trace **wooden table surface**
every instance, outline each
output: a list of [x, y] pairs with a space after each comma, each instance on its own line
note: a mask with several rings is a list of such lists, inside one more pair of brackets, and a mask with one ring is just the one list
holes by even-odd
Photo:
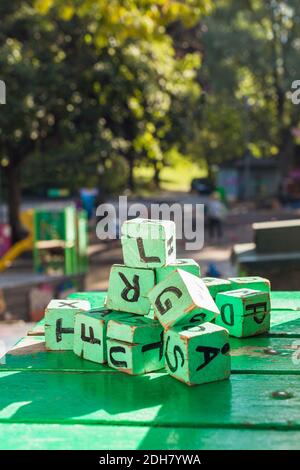
[[273, 292], [272, 297], [272, 327], [269, 335], [241, 340], [231, 338], [232, 356], [232, 374], [230, 380], [193, 387], [188, 387], [162, 372], [133, 377], [94, 363], [82, 360], [71, 352], [45, 352], [43, 330], [41, 324], [3, 358], [0, 368], [0, 449], [148, 449], [300, 449], [300, 292]]

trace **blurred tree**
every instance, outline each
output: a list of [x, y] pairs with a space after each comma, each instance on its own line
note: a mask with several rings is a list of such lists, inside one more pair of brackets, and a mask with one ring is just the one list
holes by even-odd
[[211, 162], [218, 161], [222, 158], [238, 158], [249, 149], [255, 157], [277, 155], [283, 176], [288, 170], [293, 156], [294, 141], [291, 130], [299, 124], [300, 117], [299, 108], [291, 103], [290, 94], [292, 82], [300, 77], [299, 51], [300, 47], [300, 0], [250, 0], [239, 2], [232, 0], [224, 0], [219, 2], [213, 14], [204, 20], [200, 26], [204, 53], [203, 64], [200, 73], [200, 81], [207, 94], [206, 102], [203, 111], [205, 118], [199, 144], [207, 154]]
[[[200, 88], [195, 81], [195, 71], [199, 64], [198, 54], [190, 54], [179, 60], [175, 55], [171, 38], [165, 28], [174, 21], [182, 21], [189, 27], [211, 8], [211, 0], [164, 1], [160, 0], [23, 0], [3, 0], [0, 5], [1, 26], [0, 35], [0, 69], [7, 86], [7, 104], [0, 116], [0, 154], [8, 192], [9, 216], [14, 242], [23, 236], [19, 219], [20, 193], [20, 178], [25, 160], [40, 168], [44, 178], [53, 169], [53, 184], [69, 175], [75, 181], [82, 181], [83, 168], [90, 172], [94, 182], [99, 164], [110, 175], [120, 155], [128, 161], [128, 186], [134, 188], [133, 168], [137, 160], [147, 159], [158, 171], [165, 149], [183, 144], [185, 131], [189, 126], [184, 117], [192, 117], [193, 113], [183, 108], [188, 104], [195, 103]], [[102, 178], [102, 182], [107, 184], [107, 178]]]
[[2, 108], [5, 112], [0, 114], [0, 154], [8, 195], [9, 218], [14, 242], [23, 237], [19, 219], [19, 212], [21, 196], [20, 179], [25, 159], [34, 153], [43, 157], [54, 152], [63, 154], [64, 148], [70, 148], [70, 143], [78, 144], [77, 154], [90, 150], [93, 145], [92, 137], [96, 132], [99, 116], [96, 93], [91, 93], [89, 83], [97, 55], [95, 48], [87, 45], [82, 39], [82, 30], [85, 20], [72, 19], [72, 23], [56, 18], [38, 15], [32, 7], [32, 2], [20, 2], [15, 0], [1, 1], [0, 12], [2, 20], [0, 35], [0, 68], [8, 89], [6, 106]]

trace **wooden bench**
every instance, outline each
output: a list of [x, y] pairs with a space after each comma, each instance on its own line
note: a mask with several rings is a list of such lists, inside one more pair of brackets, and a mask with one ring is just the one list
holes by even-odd
[[3, 358], [0, 373], [0, 449], [147, 449], [300, 449], [300, 292], [273, 292], [272, 297], [272, 327], [269, 335], [241, 340], [231, 338], [232, 358], [232, 374], [230, 380], [190, 388], [168, 376], [164, 372], [132, 377], [100, 365], [80, 359], [71, 352], [45, 352], [42, 323]]

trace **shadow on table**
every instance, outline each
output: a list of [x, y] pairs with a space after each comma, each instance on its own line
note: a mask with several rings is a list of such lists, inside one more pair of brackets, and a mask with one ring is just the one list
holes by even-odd
[[112, 371], [101, 373], [92, 372], [86, 373], [17, 372], [3, 372], [0, 376], [0, 420], [12, 422], [63, 423], [79, 423], [132, 425], [169, 426], [196, 426], [198, 422], [207, 422], [216, 421], [230, 415], [231, 401], [231, 385], [230, 381], [207, 384], [200, 387], [189, 387], [175, 380], [164, 373], [159, 373], [134, 377]]

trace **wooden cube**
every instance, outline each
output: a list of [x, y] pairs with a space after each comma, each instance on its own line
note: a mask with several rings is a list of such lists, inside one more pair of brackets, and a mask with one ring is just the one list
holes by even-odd
[[116, 319], [122, 316], [121, 312], [110, 311], [105, 308], [100, 309], [95, 309], [88, 312], [78, 313], [75, 317], [73, 350], [75, 354], [87, 360], [99, 363], [107, 363], [107, 324], [110, 319]]
[[100, 308], [104, 307], [107, 295], [106, 291], [101, 292], [99, 291], [89, 291], [85, 292], [74, 292], [68, 295], [67, 299], [79, 299], [89, 301], [92, 309], [96, 308]]
[[211, 323], [204, 323], [204, 324], [188, 328], [174, 327], [168, 330], [165, 334], [165, 363], [167, 371], [170, 375], [183, 382], [189, 385], [201, 384], [225, 379], [229, 378], [231, 362], [229, 353], [230, 349], [229, 342], [229, 336], [227, 330]]
[[232, 289], [232, 285], [231, 282], [225, 279], [216, 278], [212, 277], [204, 277], [202, 279], [209, 291], [214, 300], [216, 299], [216, 295], [220, 292], [228, 291]]
[[165, 279], [168, 276], [177, 269], [181, 269], [190, 273], [198, 277], [202, 276], [201, 275], [201, 272], [199, 264], [194, 260], [192, 259], [177, 259], [175, 262], [162, 267], [158, 268], [155, 269], [156, 278], [156, 282], [158, 283]]
[[270, 295], [268, 292], [264, 292], [251, 289], [240, 289], [217, 294], [216, 301], [218, 308], [219, 306], [220, 313], [215, 323], [226, 328], [231, 336], [240, 337], [245, 337], [254, 336], [268, 331], [270, 327]]
[[132, 268], [122, 265], [113, 265], [110, 272], [108, 293], [107, 297], [106, 306], [108, 309], [115, 310], [143, 315], [147, 315], [150, 311], [151, 304], [148, 298], [148, 294], [155, 284], [155, 274], [153, 269]]
[[75, 315], [82, 312], [90, 310], [90, 304], [88, 301], [72, 299], [53, 299], [48, 305], [45, 312], [45, 338], [46, 348], [50, 350], [73, 350]]
[[271, 284], [269, 280], [258, 276], [246, 276], [244, 277], [237, 277], [229, 278], [230, 283], [231, 282], [233, 291], [234, 290], [241, 289], [250, 289], [262, 291], [266, 292], [270, 292], [271, 288]]
[[176, 258], [176, 230], [175, 223], [171, 221], [163, 221], [137, 218], [123, 223], [121, 241], [125, 266], [147, 268], [157, 268], [175, 262]]
[[173, 325], [178, 324], [198, 324], [213, 320], [219, 313], [218, 309], [206, 286], [200, 278], [180, 269], [178, 269], [153, 288], [149, 294], [149, 298], [153, 307], [156, 316], [165, 329], [169, 328]]
[[111, 367], [132, 375], [138, 375], [151, 372], [162, 368], [164, 364], [164, 357], [163, 352], [164, 348], [163, 335], [163, 330], [161, 326], [157, 321], [135, 315], [129, 318], [109, 320], [107, 329], [108, 365]]
[[156, 320], [151, 319], [147, 317], [143, 317], [139, 315], [121, 314], [116, 318], [108, 320], [107, 335], [110, 339], [114, 339], [130, 343], [140, 343], [138, 344], [156, 343], [160, 342], [163, 329], [160, 323]]

